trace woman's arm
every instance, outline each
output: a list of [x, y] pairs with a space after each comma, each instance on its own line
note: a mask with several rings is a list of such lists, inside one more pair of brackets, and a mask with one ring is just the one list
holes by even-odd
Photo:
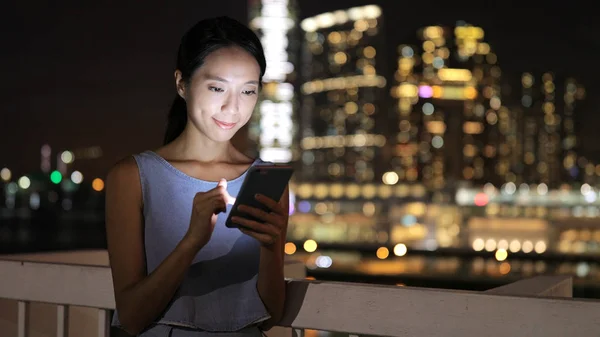
[[283, 219], [281, 231], [275, 243], [270, 246], [261, 245], [259, 269], [257, 286], [259, 294], [262, 300], [271, 316], [272, 317], [261, 325], [261, 329], [268, 330], [278, 323], [282, 318], [284, 309], [286, 293], [286, 289], [283, 270], [284, 270], [284, 248], [286, 240], [289, 211], [289, 189], [286, 188], [282, 198], [279, 202], [285, 213], [282, 217]]
[[182, 281], [185, 274], [201, 246], [192, 238], [185, 237], [167, 257], [150, 275], [146, 275], [146, 268], [144, 244], [144, 230], [142, 210], [143, 205], [140, 178], [137, 165], [133, 157], [129, 157], [119, 162], [109, 173], [107, 178], [106, 199], [106, 225], [108, 249], [113, 280], [116, 303], [120, 323], [128, 333], [136, 335], [143, 330], [157, 318], [166, 307]]
[[[261, 329], [266, 331], [270, 329], [280, 321], [283, 315], [286, 291], [283, 270], [284, 265], [283, 262], [284, 258], [279, 252], [279, 242], [273, 248], [261, 247], [259, 270], [257, 286], [259, 294], [269, 313], [272, 317], [261, 324]], [[285, 237], [278, 241], [285, 242]]]

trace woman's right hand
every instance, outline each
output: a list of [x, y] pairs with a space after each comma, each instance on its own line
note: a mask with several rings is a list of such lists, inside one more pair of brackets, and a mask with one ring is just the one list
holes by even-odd
[[193, 245], [199, 249], [209, 242], [215, 226], [218, 214], [222, 212], [226, 212], [226, 205], [230, 197], [226, 189], [227, 184], [225, 179], [222, 179], [215, 188], [205, 192], [200, 192], [195, 195], [194, 199], [189, 227], [185, 239], [193, 243]]

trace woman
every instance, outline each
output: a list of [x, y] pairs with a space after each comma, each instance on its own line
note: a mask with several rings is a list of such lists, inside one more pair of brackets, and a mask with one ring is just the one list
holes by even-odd
[[233, 19], [222, 17], [199, 22], [184, 35], [179, 48], [175, 78], [177, 94], [170, 112], [164, 145], [153, 151], [147, 151], [122, 160], [111, 169], [107, 178], [106, 209], [107, 238], [117, 309], [113, 323], [133, 335], [148, 336], [258, 336], [278, 322], [282, 315], [285, 297], [285, 286], [283, 274], [283, 247], [287, 229], [289, 195], [287, 189], [280, 202], [258, 195], [257, 199], [272, 210], [269, 214], [244, 205], [239, 210], [263, 220], [258, 222], [242, 218], [232, 219], [244, 229], [229, 229], [224, 224], [231, 197], [237, 195], [249, 166], [260, 164], [260, 159], [248, 158], [233, 147], [230, 141], [236, 132], [249, 121], [255, 106], [266, 64], [261, 42], [251, 30]]

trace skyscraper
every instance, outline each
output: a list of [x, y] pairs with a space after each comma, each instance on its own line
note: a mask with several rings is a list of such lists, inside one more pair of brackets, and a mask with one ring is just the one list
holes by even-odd
[[406, 44], [398, 47], [398, 67], [395, 74], [396, 84], [390, 92], [397, 101], [396, 107], [398, 123], [392, 165], [402, 182], [421, 182], [429, 189], [435, 191], [454, 187], [456, 182], [466, 180], [477, 183], [493, 181], [496, 175], [487, 163], [496, 161], [498, 156], [508, 156], [509, 151], [503, 147], [506, 125], [498, 122], [502, 118], [508, 119], [508, 109], [502, 106], [500, 95], [500, 70], [495, 64], [497, 60], [489, 45], [485, 42], [483, 29], [460, 22], [454, 28], [435, 26], [428, 26], [419, 31], [420, 46]]
[[263, 79], [264, 86], [255, 112], [249, 127], [249, 138], [257, 144], [260, 158], [266, 161], [278, 163], [287, 163], [293, 161], [294, 151], [293, 137], [295, 133], [294, 118], [295, 104], [295, 94], [294, 81], [296, 76], [295, 57], [297, 48], [294, 44], [295, 39], [291, 36], [296, 32], [297, 20], [295, 0], [250, 0], [249, 4], [250, 22], [250, 27], [259, 35], [264, 49], [267, 66]]
[[[384, 184], [389, 166], [389, 153], [385, 136], [389, 129], [389, 103], [385, 76], [385, 41], [383, 37], [381, 10], [378, 6], [370, 5], [324, 13], [304, 19], [300, 24], [303, 31], [300, 68], [301, 80], [300, 93], [301, 105], [298, 115], [299, 130], [298, 139], [301, 155], [296, 164], [295, 183], [290, 187], [296, 198], [296, 210], [290, 221], [289, 237], [293, 240], [310, 238], [320, 242], [387, 242], [389, 235], [388, 202], [396, 191], [388, 184]], [[401, 193], [409, 193], [404, 188]]]
[[296, 177], [305, 182], [363, 182], [380, 181], [386, 169], [385, 136], [387, 129], [386, 81], [379, 70], [385, 66], [384, 40], [382, 36], [381, 8], [372, 5], [320, 14], [303, 20], [300, 26], [304, 32], [302, 54], [302, 101], [299, 116], [299, 142], [302, 152]]
[[554, 189], [564, 182], [569, 183], [581, 180], [587, 170], [594, 177], [595, 166], [578, 156], [577, 149], [577, 138], [575, 133], [574, 118], [577, 102], [583, 99], [585, 95], [585, 89], [573, 78], [557, 79], [550, 71], [542, 74], [524, 73], [520, 79], [520, 83], [514, 86], [516, 93], [521, 94], [515, 108], [518, 117], [517, 123], [522, 126], [518, 129], [516, 155], [511, 168], [517, 176], [516, 183], [542, 183]]

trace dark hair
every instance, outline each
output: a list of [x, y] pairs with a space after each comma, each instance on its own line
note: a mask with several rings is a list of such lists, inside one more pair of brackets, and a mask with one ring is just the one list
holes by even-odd
[[[188, 84], [195, 70], [202, 66], [206, 57], [212, 52], [224, 47], [233, 46], [241, 47], [256, 59], [260, 68], [259, 84], [261, 83], [266, 67], [266, 62], [261, 42], [254, 32], [248, 27], [229, 17], [218, 17], [199, 21], [182, 37], [178, 51], [176, 69], [181, 71], [184, 83]], [[164, 144], [171, 142], [181, 134], [185, 128], [187, 121], [187, 110], [186, 101], [177, 93], [169, 113], [167, 126], [164, 138]]]

